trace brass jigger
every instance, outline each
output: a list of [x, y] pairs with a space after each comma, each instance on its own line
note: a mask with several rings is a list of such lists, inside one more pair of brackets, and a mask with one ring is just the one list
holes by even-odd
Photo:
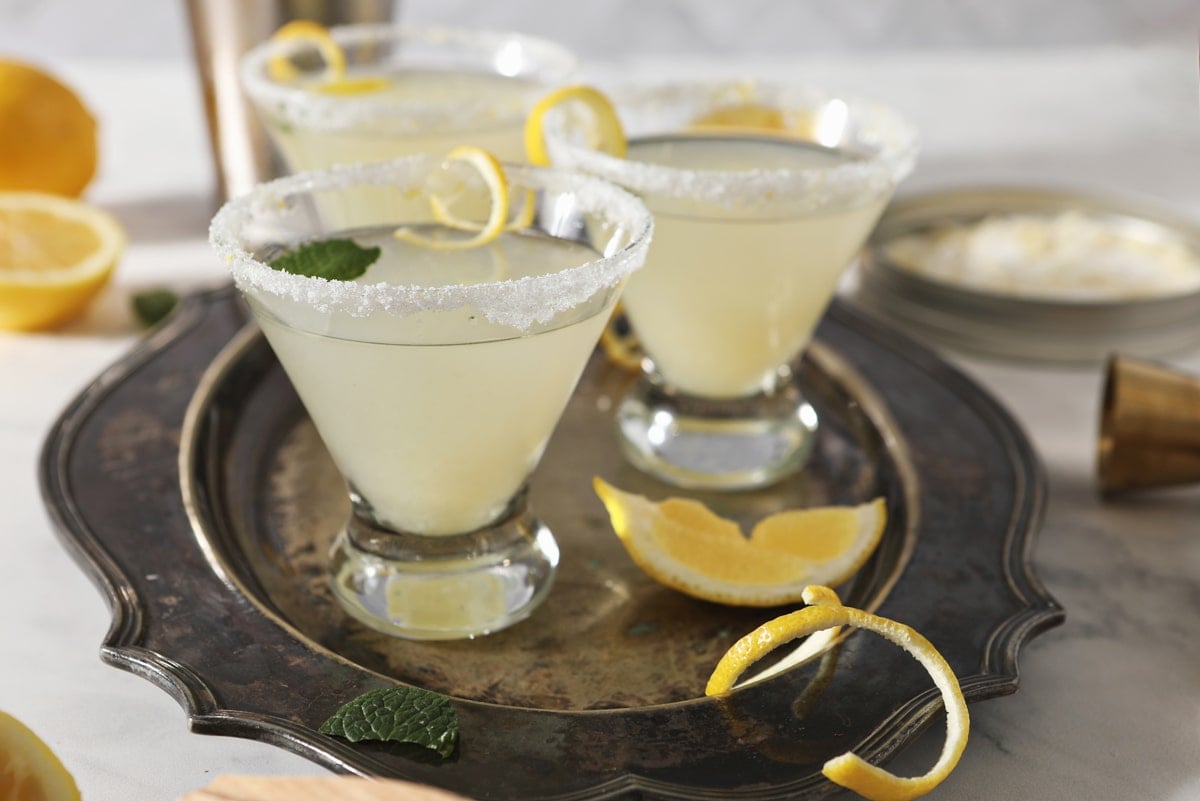
[[1153, 363], [1113, 355], [1108, 361], [1101, 413], [1098, 466], [1100, 489], [1106, 496], [1132, 489], [1186, 484], [1200, 481], [1200, 377], [1185, 374]]

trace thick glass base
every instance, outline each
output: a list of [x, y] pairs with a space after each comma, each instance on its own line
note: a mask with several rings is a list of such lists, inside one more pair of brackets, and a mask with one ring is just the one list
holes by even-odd
[[349, 614], [368, 626], [387, 634], [413, 640], [442, 640], [470, 638], [496, 632], [526, 618], [544, 599], [552, 585], [559, 558], [559, 549], [550, 530], [530, 514], [522, 501], [512, 512], [489, 527], [462, 535], [428, 536], [390, 530], [356, 514], [334, 543], [330, 558], [334, 595]]
[[702, 399], [683, 395], [645, 375], [622, 401], [616, 416], [620, 444], [625, 457], [638, 468], [670, 484], [690, 489], [739, 490], [766, 486], [800, 469], [813, 448], [817, 423], [816, 412], [790, 380], [780, 382], [775, 389], [746, 398], [727, 400]]

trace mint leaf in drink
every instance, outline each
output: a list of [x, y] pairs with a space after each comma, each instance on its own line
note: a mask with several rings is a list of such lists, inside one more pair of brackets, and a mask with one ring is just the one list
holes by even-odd
[[294, 250], [280, 256], [269, 263], [271, 268], [296, 275], [346, 281], [352, 280], [364, 274], [367, 268], [379, 258], [381, 251], [378, 247], [364, 248], [349, 239], [331, 239], [307, 243]]
[[143, 291], [134, 295], [132, 299], [133, 310], [140, 323], [147, 328], [152, 327], [169, 315], [178, 303], [179, 297], [175, 292], [164, 289]]
[[397, 687], [370, 691], [345, 704], [319, 727], [321, 733], [341, 737], [352, 742], [367, 740], [392, 741], [415, 744], [435, 751], [446, 759], [455, 749], [458, 737], [458, 721], [449, 697], [431, 691], [412, 687]]

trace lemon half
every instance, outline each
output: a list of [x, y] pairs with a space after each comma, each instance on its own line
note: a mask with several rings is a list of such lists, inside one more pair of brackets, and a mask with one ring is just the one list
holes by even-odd
[[0, 801], [78, 801], [81, 796], [74, 779], [48, 745], [26, 726], [8, 714], [0, 711]]
[[39, 193], [0, 193], [0, 329], [27, 331], [48, 328], [64, 322], [79, 314], [108, 281], [126, 242], [124, 231], [114, 217], [100, 209], [71, 199]]

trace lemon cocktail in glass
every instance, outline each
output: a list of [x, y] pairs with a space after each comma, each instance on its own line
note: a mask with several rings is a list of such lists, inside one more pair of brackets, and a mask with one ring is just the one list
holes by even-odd
[[[653, 223], [641, 201], [601, 179], [513, 165], [504, 170], [512, 192], [535, 197], [531, 222], [477, 247], [455, 248], [465, 233], [412, 216], [412, 199], [451, 179], [463, 183], [462, 193], [484, 195], [477, 174], [436, 158], [417, 157], [300, 174], [264, 185], [223, 207], [214, 220], [210, 234], [349, 487], [353, 513], [332, 550], [333, 592], [349, 613], [378, 630], [413, 639], [451, 639], [493, 632], [526, 617], [548, 592], [559, 557], [552, 532], [530, 513], [525, 487], [629, 274], [642, 265]], [[361, 276], [340, 280], [279, 270], [315, 253], [323, 258], [331, 240], [376, 256]], [[357, 225], [354, 212], [368, 211]]]
[[915, 130], [894, 111], [872, 103], [836, 97], [806, 88], [761, 83], [709, 82], [630, 88], [612, 95], [628, 147], [622, 158], [596, 149], [590, 137], [597, 124], [568, 104], [545, 115], [545, 145], [553, 163], [597, 174], [631, 189], [644, 199], [656, 218], [656, 236], [644, 270], [632, 280], [621, 301], [644, 352], [643, 377], [620, 405], [616, 419], [623, 450], [633, 464], [670, 483], [692, 488], [739, 489], [766, 485], [798, 469], [812, 449], [817, 415], [798, 390], [790, 367], [809, 342], [843, 272], [869, 234], [897, 184], [913, 167], [917, 145]]
[[297, 33], [270, 39], [248, 52], [241, 62], [241, 81], [291, 171], [315, 169], [335, 164], [382, 160], [425, 153], [443, 153], [460, 144], [478, 145], [506, 161], [523, 159], [521, 132], [527, 110], [547, 88], [563, 82], [576, 70], [577, 60], [567, 49], [546, 40], [515, 33], [405, 27], [386, 24], [338, 26], [328, 30], [303, 23]]

